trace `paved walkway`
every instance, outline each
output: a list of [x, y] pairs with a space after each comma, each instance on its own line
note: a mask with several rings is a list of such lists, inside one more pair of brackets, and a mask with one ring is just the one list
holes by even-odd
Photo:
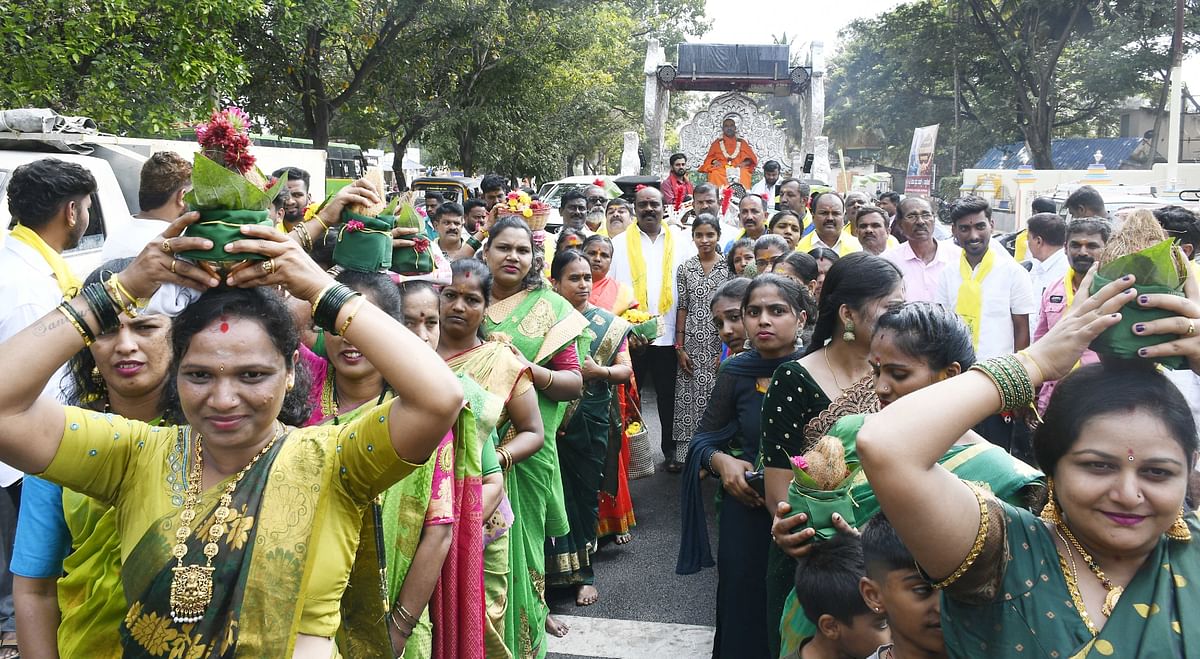
[[[716, 569], [707, 569], [693, 575], [677, 576], [674, 570], [679, 547], [680, 528], [679, 475], [658, 471], [652, 476], [630, 483], [637, 523], [631, 543], [620, 546], [607, 542], [593, 558], [600, 601], [589, 607], [576, 607], [573, 590], [551, 590], [547, 595], [553, 614], [572, 629], [561, 639], [551, 637], [549, 644], [550, 658], [630, 658], [706, 657], [711, 655], [716, 586]], [[652, 431], [652, 441], [657, 451], [659, 426], [652, 393], [643, 399], [643, 414]], [[715, 525], [710, 504], [716, 484], [709, 478], [703, 487], [709, 512], [709, 534], [715, 554]]]

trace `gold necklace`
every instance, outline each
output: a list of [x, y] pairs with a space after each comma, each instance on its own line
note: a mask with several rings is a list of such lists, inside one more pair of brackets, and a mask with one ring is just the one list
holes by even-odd
[[202, 449], [203, 435], [196, 433], [196, 461], [189, 475], [180, 525], [176, 532], [177, 541], [172, 550], [172, 555], [178, 560], [173, 570], [170, 594], [171, 617], [178, 624], [199, 622], [213, 597], [212, 563], [219, 550], [217, 542], [225, 531], [224, 524], [232, 514], [232, 497], [236, 486], [262, 455], [268, 452], [283, 434], [282, 424], [277, 423], [279, 428], [271, 440], [239, 471], [226, 488], [213, 515], [213, 524], [208, 531], [208, 540], [203, 549], [206, 565], [184, 565], [183, 560], [189, 552], [186, 543], [193, 531], [191, 526], [196, 516], [195, 508], [200, 497], [203, 465]]
[[827, 348], [822, 350], [828, 368], [839, 392], [846, 390], [840, 383], [836, 376], [836, 373], [829, 359], [829, 349]]
[[1101, 611], [1104, 616], [1110, 617], [1123, 591], [1123, 587], [1113, 584], [1103, 571], [1096, 563], [1090, 554], [1086, 552], [1068, 527], [1061, 520], [1057, 525], [1066, 536], [1073, 548], [1077, 551], [1087, 564], [1092, 572], [1099, 580], [1107, 592]]
[[326, 377], [322, 387], [321, 408], [322, 418], [327, 419], [337, 415], [338, 411], [335, 388], [335, 373], [332, 365], [328, 365], [327, 370]]
[[[1059, 561], [1073, 605], [1085, 625], [1093, 636], [1097, 636], [1099, 632], [1090, 618], [1083, 601], [1082, 596], [1078, 588], [1076, 563], [1068, 542], [1056, 525], [1055, 530], [1067, 551], [1065, 557], [1059, 553]], [[1067, 560], [1070, 559], [1069, 570]]]

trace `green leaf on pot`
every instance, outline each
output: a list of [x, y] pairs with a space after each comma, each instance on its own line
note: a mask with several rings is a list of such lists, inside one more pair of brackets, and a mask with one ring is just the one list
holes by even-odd
[[[268, 210], [281, 189], [286, 185], [286, 175], [281, 177], [276, 183], [265, 190], [243, 175], [228, 169], [198, 152], [194, 160], [192, 175], [192, 188], [185, 196], [185, 200], [193, 210]], [[263, 173], [256, 170], [261, 179]]]

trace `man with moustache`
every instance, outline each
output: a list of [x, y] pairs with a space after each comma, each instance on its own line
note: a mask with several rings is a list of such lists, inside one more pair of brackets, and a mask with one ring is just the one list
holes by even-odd
[[588, 209], [588, 204], [583, 191], [573, 189], [568, 191], [562, 196], [559, 210], [563, 227], [586, 231], [586, 217]]
[[765, 202], [764, 210], [769, 213], [776, 210], [776, 185], [780, 179], [781, 166], [779, 162], [775, 160], [768, 160], [763, 166], [763, 178], [750, 189], [750, 193], [762, 197]]
[[664, 208], [662, 193], [655, 187], [643, 187], [635, 193], [636, 224], [629, 226], [621, 237], [615, 239], [610, 276], [632, 288], [641, 310], [661, 317], [662, 333], [652, 342], [631, 354], [636, 380], [641, 388], [653, 383], [661, 428], [661, 448], [668, 461], [664, 467], [668, 472], [679, 473], [683, 465], [675, 460], [675, 444], [672, 434], [675, 398], [675, 382], [677, 361], [673, 341], [675, 334], [675, 275], [678, 267], [695, 253], [695, 245], [684, 232], [672, 229], [663, 222]]
[[289, 166], [275, 170], [270, 176], [277, 179], [287, 175], [286, 187], [278, 193], [285, 199], [283, 207], [283, 222], [286, 232], [292, 230], [296, 224], [304, 220], [306, 210], [312, 202], [310, 190], [310, 174], [301, 168]]
[[661, 183], [660, 188], [667, 204], [673, 204], [677, 198], [682, 202], [686, 197], [694, 195], [694, 186], [687, 177], [687, 156], [682, 153], [674, 153], [669, 156], [670, 171]]
[[464, 214], [461, 206], [455, 202], [443, 202], [435, 209], [433, 217], [433, 225], [438, 236], [438, 247], [452, 260], [458, 260], [458, 252], [462, 249], [464, 242], [463, 236]]
[[839, 194], [832, 192], [824, 192], [817, 196], [812, 205], [812, 223], [815, 227], [803, 237], [797, 245], [796, 250], [806, 252], [816, 247], [827, 247], [837, 252], [840, 257], [851, 253], [861, 251], [862, 247], [856, 238], [845, 233], [844, 203]]
[[[957, 263], [950, 264], [943, 270], [935, 301], [956, 312], [971, 331], [972, 342], [978, 360], [1008, 355], [1027, 348], [1030, 342], [1029, 316], [1037, 312], [1038, 306], [1028, 272], [998, 243], [993, 247], [993, 226], [990, 204], [978, 196], [966, 196], [953, 201], [950, 208], [951, 231], [961, 251]], [[976, 431], [991, 442], [1022, 459], [1032, 461], [1027, 432], [1014, 432], [1015, 424], [998, 414], [989, 417], [975, 427]]]
[[[855, 190], [847, 193], [845, 197], [846, 215], [852, 218], [857, 217], [857, 211], [861, 208], [870, 205], [868, 196], [864, 191]], [[884, 216], [888, 221], [890, 227], [895, 218], [896, 210], [892, 209], [891, 211], [884, 210]]]
[[937, 221], [929, 201], [923, 198], [912, 196], [901, 201], [897, 211], [897, 220], [909, 240], [884, 252], [881, 256], [896, 265], [903, 275], [906, 301], [911, 302], [919, 301], [928, 302], [935, 301], [943, 270], [949, 267], [956, 267], [961, 251], [951, 240], [940, 241], [935, 238], [934, 225]]
[[853, 219], [846, 225], [853, 229], [853, 234], [859, 241], [863, 250], [877, 256], [882, 255], [887, 249], [896, 247], [900, 244], [890, 235], [886, 213], [881, 209], [871, 206], [857, 206], [853, 212], [847, 210], [847, 216]]
[[742, 227], [741, 231], [734, 235], [722, 245], [722, 250], [727, 250], [731, 244], [743, 238], [750, 238], [756, 240], [766, 233], [766, 222], [765, 203], [763, 199], [756, 195], [747, 195], [741, 199], [738, 206], [739, 218]]
[[630, 203], [623, 198], [618, 197], [608, 201], [605, 210], [605, 223], [606, 235], [613, 239], [623, 233], [631, 222], [632, 216]]
[[811, 189], [809, 185], [795, 178], [788, 178], [783, 180], [778, 184], [779, 196], [779, 203], [776, 210], [790, 210], [800, 216], [803, 234], [807, 235], [813, 231], [812, 217], [809, 208], [809, 200], [811, 193]]
[[[1065, 241], [1064, 256], [1070, 267], [1064, 276], [1047, 287], [1041, 298], [1038, 324], [1033, 333], [1033, 341], [1037, 341], [1056, 325], [1073, 304], [1083, 279], [1094, 262], [1099, 258], [1111, 235], [1111, 224], [1107, 218], [1092, 217], [1072, 220], [1065, 228]], [[1037, 404], [1039, 413], [1044, 412], [1057, 381], [1043, 383], [1038, 393]], [[1080, 365], [1098, 362], [1098, 356], [1090, 350], [1081, 355]]]

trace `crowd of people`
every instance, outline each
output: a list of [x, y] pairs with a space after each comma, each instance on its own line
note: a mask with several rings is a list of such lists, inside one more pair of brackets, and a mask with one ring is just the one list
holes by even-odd
[[[944, 205], [916, 196], [814, 191], [770, 160], [750, 186], [757, 159], [729, 119], [702, 168], [710, 180], [694, 186], [683, 154], [672, 155], [667, 179], [621, 199], [597, 184], [563, 194], [557, 236], [505, 209], [506, 180], [489, 174], [475, 199], [424, 198], [425, 227], [392, 230], [396, 248], [425, 241], [436, 267], [418, 276], [345, 267], [333, 257], [346, 208], [379, 203], [386, 193], [364, 178], [317, 205], [305, 171], [289, 167], [269, 225], [247, 225], [224, 246], [187, 233], [191, 165], [173, 154], [156, 154], [143, 168], [139, 213], [104, 245], [104, 264], [79, 282], [63, 256], [86, 231], [96, 181], [78, 165], [47, 157], [16, 169], [6, 187], [14, 225], [0, 252], [0, 363], [19, 365], [0, 384], [0, 460], [21, 478], [0, 497], [5, 564], [13, 579], [3, 657], [541, 657], [570, 628], [549, 613], [547, 589], [565, 589], [584, 607], [604, 596], [592, 559], [602, 543], [628, 544], [637, 523], [627, 475], [644, 392], [653, 389], [662, 469], [680, 480], [679, 575], [716, 566], [714, 657], [812, 659], [1007, 656], [1168, 657], [1194, 655], [1199, 521], [1191, 505], [1197, 452], [1200, 286], [1189, 268], [1183, 295], [1138, 291], [1137, 276], [1097, 281], [1095, 267], [1127, 222], [1156, 222], [1190, 260], [1200, 243], [1200, 217], [1176, 205], [1110, 218], [1097, 191], [1081, 187], [1060, 212], [1040, 207], [1010, 244], [999, 241], [988, 201], [966, 196]], [[1124, 331], [1162, 340], [1119, 362], [1089, 347], [1133, 308], [1162, 312]], [[184, 253], [219, 248], [246, 260], [215, 271]], [[716, 490], [717, 530], [709, 535], [706, 493]], [[646, 335], [630, 311], [655, 319], [659, 331]], [[1153, 362], [1170, 356], [1185, 366], [1166, 375]], [[827, 498], [798, 487], [821, 476]]]

